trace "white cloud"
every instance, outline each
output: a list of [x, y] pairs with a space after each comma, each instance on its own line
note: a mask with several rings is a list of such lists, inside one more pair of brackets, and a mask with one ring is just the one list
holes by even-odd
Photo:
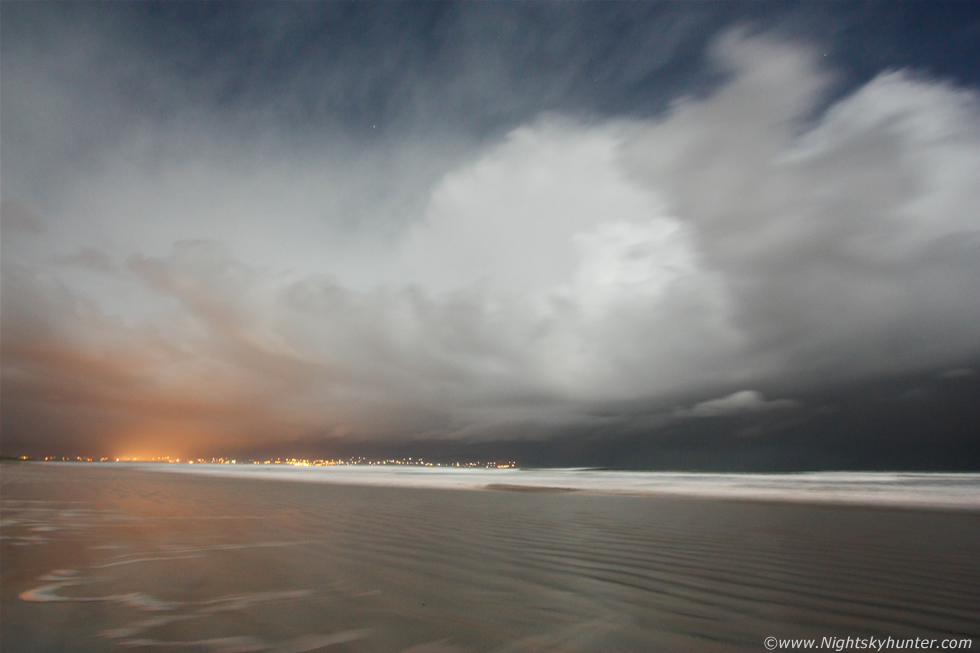
[[763, 38], [746, 40], [736, 33], [722, 40], [715, 52], [719, 64], [732, 70], [733, 80], [707, 101], [681, 101], [665, 119], [636, 127], [635, 137], [624, 147], [624, 161], [636, 180], [663, 196], [674, 214], [693, 231], [703, 266], [721, 275], [735, 308], [734, 320], [748, 334], [760, 362], [768, 358], [774, 367], [820, 378], [827, 374], [865, 373], [908, 368], [974, 353], [980, 342], [980, 240], [980, 191], [974, 181], [980, 177], [980, 109], [976, 93], [903, 73], [885, 73], [835, 104], [813, 125], [803, 121], [826, 78], [800, 47]]
[[766, 400], [762, 394], [753, 390], [743, 390], [731, 394], [724, 397], [701, 402], [688, 409], [678, 409], [675, 413], [675, 417], [714, 417], [797, 407], [798, 403], [792, 400], [783, 399], [779, 400]]
[[531, 125], [517, 129], [471, 164], [448, 174], [433, 189], [427, 210], [408, 236], [401, 252], [411, 278], [433, 289], [459, 288], [481, 282], [497, 294], [525, 294], [545, 291], [568, 282], [574, 275], [578, 258], [572, 237], [604, 223], [647, 223], [662, 216], [663, 206], [656, 196], [628, 182], [617, 167], [617, 146], [622, 142], [623, 132], [615, 125], [590, 127], [547, 116]]

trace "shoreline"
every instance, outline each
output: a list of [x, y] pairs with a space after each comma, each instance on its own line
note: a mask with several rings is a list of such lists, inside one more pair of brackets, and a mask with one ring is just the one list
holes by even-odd
[[[345, 478], [328, 478], [306, 468], [255, 469], [245, 466], [240, 470], [229, 470], [225, 466], [145, 467], [156, 472], [202, 476], [372, 487], [411, 488], [440, 490], [503, 491], [525, 493], [555, 493], [604, 496], [655, 497], [863, 507], [872, 508], [980, 512], [980, 473], [938, 473], [934, 474], [890, 472], [756, 474], [571, 470], [533, 470], [526, 473], [542, 475], [515, 479], [524, 470], [449, 470], [447, 477], [438, 480], [441, 470], [421, 481], [416, 477], [426, 473], [425, 469], [416, 470], [394, 469], [382, 479], [377, 477], [390, 470], [382, 468], [352, 468], [354, 472], [327, 468], [323, 473], [350, 474]], [[796, 481], [804, 476], [824, 476], [829, 483], [851, 476], [901, 476], [956, 479], [971, 482], [967, 490], [956, 497], [924, 498], [920, 495], [861, 493], [831, 488], [801, 488], [779, 489], [745, 486], [707, 487], [691, 484], [684, 487], [615, 487], [615, 480], [630, 476], [677, 477], [709, 482], [724, 479]], [[581, 481], [571, 476], [582, 472], [592, 475], [610, 475], [608, 487], [580, 482], [555, 483], [555, 476], [568, 476], [574, 481]], [[468, 476], [479, 477], [456, 482]], [[500, 475], [504, 478], [489, 478]]]
[[157, 646], [184, 647], [225, 638], [269, 653], [358, 633], [345, 650], [373, 653], [414, 650], [439, 641], [459, 651], [550, 650], [702, 650], [705, 638], [725, 644], [725, 651], [756, 651], [768, 635], [801, 637], [853, 632], [900, 637], [969, 635], [975, 630], [980, 524], [974, 512], [657, 494], [627, 495], [506, 486], [462, 492], [442, 488], [297, 482], [260, 475], [147, 474], [141, 469], [89, 465], [17, 466], [3, 472], [3, 644], [17, 650], [114, 651], [152, 640]]
[[[148, 471], [186, 476], [382, 488], [573, 494], [584, 496], [650, 497], [699, 499], [776, 504], [818, 505], [901, 510], [946, 511], [961, 513], [980, 513], [980, 473], [958, 472], [852, 472], [724, 473], [660, 472], [577, 469], [517, 469], [497, 470], [380, 466], [321, 467], [267, 466], [189, 465], [154, 463], [114, 463], [108, 464], [29, 461], [38, 464], [139, 472]], [[924, 480], [948, 482], [943, 494], [936, 492], [934, 486], [916, 484]]]

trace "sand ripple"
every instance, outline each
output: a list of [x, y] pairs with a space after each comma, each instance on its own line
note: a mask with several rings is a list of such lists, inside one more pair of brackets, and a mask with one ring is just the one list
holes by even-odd
[[[809, 637], [863, 635], [935, 638], [980, 635], [980, 518], [972, 512], [908, 510], [539, 491], [468, 492], [412, 488], [355, 487], [74, 468], [54, 474], [26, 468], [10, 503], [4, 487], [4, 565], [2, 641], [13, 650], [111, 650], [119, 647], [293, 653], [322, 649], [451, 653], [460, 651], [759, 650], [764, 636]], [[29, 503], [33, 491], [87, 500], [89, 504]], [[46, 543], [13, 547], [38, 526], [48, 526]]]

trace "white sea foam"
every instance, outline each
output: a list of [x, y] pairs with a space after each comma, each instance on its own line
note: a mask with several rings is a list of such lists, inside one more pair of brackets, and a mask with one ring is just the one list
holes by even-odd
[[304, 467], [284, 465], [135, 464], [138, 468], [159, 471], [257, 479], [284, 480], [355, 485], [456, 489], [560, 489], [612, 494], [640, 494], [742, 499], [861, 504], [867, 505], [980, 510], [980, 473], [822, 472], [775, 474], [658, 472], [579, 469], [486, 469], [403, 466], [348, 466]]

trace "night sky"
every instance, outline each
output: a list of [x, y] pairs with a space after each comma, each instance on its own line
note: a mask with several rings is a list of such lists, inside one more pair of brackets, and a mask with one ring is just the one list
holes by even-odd
[[182, 456], [261, 455], [413, 455], [518, 459], [523, 464], [689, 469], [980, 469], [980, 3], [921, 2], [423, 3], [257, 2], [3, 3], [0, 20], [0, 154], [2, 158], [2, 451], [4, 455]]

